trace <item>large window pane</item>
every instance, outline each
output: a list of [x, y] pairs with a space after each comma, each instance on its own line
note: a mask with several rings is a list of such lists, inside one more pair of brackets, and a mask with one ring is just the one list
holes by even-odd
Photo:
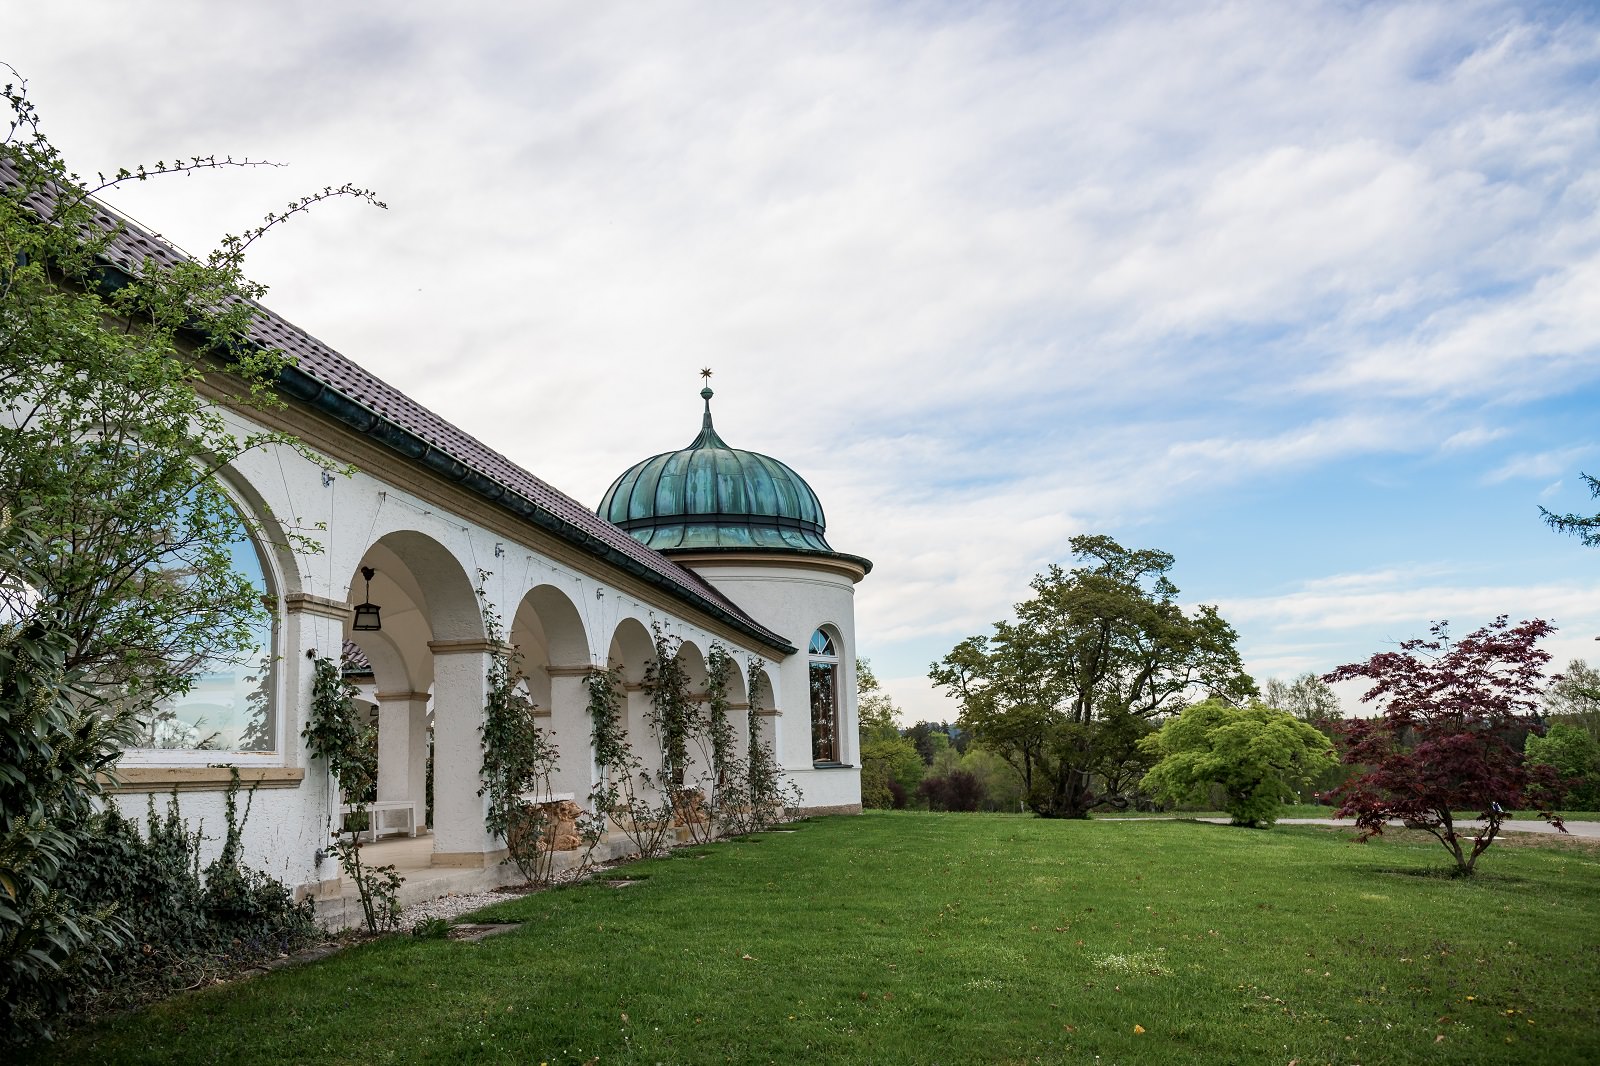
[[[248, 643], [231, 654], [179, 665], [194, 671], [195, 682], [189, 692], [166, 701], [143, 719], [144, 734], [137, 746], [161, 750], [273, 751], [277, 743], [277, 727], [273, 694], [273, 631], [271, 621], [264, 619], [252, 626]], [[242, 527], [230, 550], [234, 570], [248, 580], [264, 599], [268, 593], [267, 581], [257, 550]]]
[[825, 662], [811, 662], [810, 669], [811, 715], [813, 739], [813, 758], [815, 762], [835, 762], [838, 758], [836, 720], [836, 701], [837, 689], [836, 680], [837, 664]]

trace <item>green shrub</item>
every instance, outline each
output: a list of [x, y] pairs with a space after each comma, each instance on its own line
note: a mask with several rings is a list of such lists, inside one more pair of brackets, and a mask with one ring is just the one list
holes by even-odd
[[70, 1013], [92, 1014], [130, 1007], [247, 967], [259, 960], [295, 950], [319, 935], [310, 903], [295, 903], [289, 888], [262, 872], [238, 864], [239, 838], [243, 824], [234, 807], [236, 785], [229, 793], [229, 823], [221, 854], [203, 868], [200, 861], [201, 830], [191, 830], [179, 812], [175, 794], [162, 815], [150, 800], [147, 836], [113, 807], [93, 817], [90, 834], [58, 879], [55, 887], [71, 910], [112, 916], [123, 934], [59, 973], [55, 980], [24, 991], [9, 1007], [12, 1015], [33, 1022], [25, 1031], [7, 1032], [10, 1040], [47, 1036], [50, 1023]]

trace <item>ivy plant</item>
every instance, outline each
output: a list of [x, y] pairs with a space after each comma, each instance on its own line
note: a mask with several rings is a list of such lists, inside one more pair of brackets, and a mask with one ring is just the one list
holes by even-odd
[[315, 658], [311, 712], [301, 734], [312, 757], [324, 760], [346, 802], [352, 807], [348, 825], [339, 824], [334, 828], [332, 847], [343, 871], [355, 884], [367, 929], [374, 933], [395, 927], [399, 917], [398, 890], [404, 879], [392, 864], [373, 866], [363, 862], [361, 837], [371, 824], [368, 806], [376, 786], [377, 762], [374, 730], [353, 702], [357, 692], [332, 659], [324, 656]]

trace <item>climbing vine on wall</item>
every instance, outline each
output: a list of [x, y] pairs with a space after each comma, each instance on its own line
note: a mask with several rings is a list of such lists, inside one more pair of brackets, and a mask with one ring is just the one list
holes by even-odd
[[483, 757], [478, 795], [488, 797], [484, 828], [505, 841], [509, 860], [530, 882], [549, 883], [554, 867], [553, 831], [555, 822], [548, 806], [552, 779], [559, 765], [559, 749], [538, 724], [534, 706], [523, 687], [520, 656], [505, 640], [503, 626], [482, 585], [493, 575], [480, 569], [478, 593], [490, 650], [486, 681], [486, 699], [482, 735]]
[[311, 712], [301, 733], [313, 758], [324, 759], [347, 803], [352, 807], [347, 828], [341, 821], [333, 831], [333, 850], [344, 872], [356, 886], [368, 930], [374, 932], [393, 927], [399, 918], [398, 889], [404, 880], [393, 865], [371, 866], [363, 862], [361, 835], [371, 825], [368, 807], [375, 790], [377, 774], [376, 732], [354, 703], [357, 690], [343, 675], [336, 661], [324, 656], [315, 658]]
[[606, 670], [592, 670], [585, 679], [589, 694], [588, 711], [599, 780], [589, 796], [592, 810], [599, 824], [590, 828], [598, 835], [609, 819], [626, 836], [644, 859], [660, 854], [673, 823], [673, 808], [670, 796], [663, 796], [630, 742], [623, 709], [626, 704], [625, 686], [620, 668], [614, 666]]
[[802, 798], [799, 788], [787, 779], [778, 763], [773, 747], [763, 737], [761, 728], [763, 691], [765, 687], [764, 661], [752, 659], [749, 664], [749, 704], [746, 715], [747, 746], [737, 783], [742, 794], [738, 803], [730, 802], [724, 805], [726, 831], [732, 833], [758, 832], [781, 822], [788, 811], [798, 806]]
[[693, 839], [699, 842], [709, 841], [722, 827], [728, 802], [739, 797], [738, 781], [743, 768], [736, 752], [736, 733], [729, 715], [728, 684], [736, 668], [732, 657], [723, 645], [714, 641], [706, 657], [707, 683], [703, 701], [690, 702], [692, 710], [688, 732], [701, 769], [694, 779], [694, 791], [685, 805], [692, 817], [683, 819]]

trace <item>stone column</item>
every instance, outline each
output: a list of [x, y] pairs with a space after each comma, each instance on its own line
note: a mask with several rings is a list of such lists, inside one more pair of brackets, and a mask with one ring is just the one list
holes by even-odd
[[595, 782], [595, 769], [593, 753], [592, 726], [588, 712], [589, 693], [585, 680], [591, 672], [600, 668], [587, 663], [548, 667], [551, 697], [550, 717], [540, 720], [559, 752], [559, 765], [551, 780], [551, 792], [570, 793], [573, 800], [584, 807]]
[[434, 866], [489, 867], [506, 855], [503, 845], [484, 828], [487, 798], [476, 795], [481, 785], [482, 751], [482, 728], [487, 692], [487, 676], [493, 644], [481, 639], [431, 641], [429, 647], [433, 654], [435, 743], [434, 748]]
[[282, 675], [277, 706], [279, 744], [285, 766], [306, 768], [296, 818], [292, 824], [278, 826], [276, 832], [293, 837], [292, 855], [304, 858], [285, 872], [284, 881], [296, 886], [297, 895], [326, 899], [339, 897], [342, 882], [337, 862], [328, 857], [319, 862], [316, 857], [329, 846], [336, 812], [337, 792], [324, 762], [309, 760], [301, 732], [310, 711], [314, 673], [311, 660], [322, 655], [339, 662], [345, 624], [353, 610], [348, 604], [307, 593], [289, 593], [284, 598], [286, 613], [280, 639]]
[[423, 824], [426, 797], [427, 709], [429, 694], [425, 692], [378, 692], [375, 697], [379, 706], [378, 800], [407, 800], [416, 804], [418, 828]]
[[648, 694], [641, 683], [630, 682], [625, 685], [625, 696], [623, 708], [624, 722], [632, 749], [652, 779], [661, 766], [661, 755], [659, 738], [650, 724], [651, 702]]

